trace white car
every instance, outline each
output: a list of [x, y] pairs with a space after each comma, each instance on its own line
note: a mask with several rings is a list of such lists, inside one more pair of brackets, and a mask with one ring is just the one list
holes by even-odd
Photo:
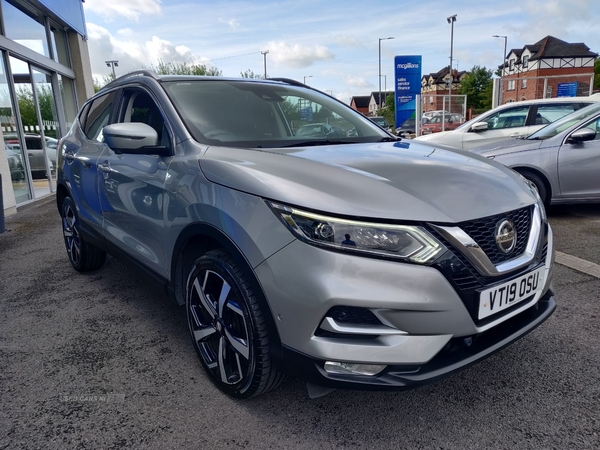
[[595, 94], [589, 97], [567, 97], [533, 100], [510, 103], [502, 105], [472, 119], [454, 130], [424, 135], [414, 138], [418, 140], [429, 141], [462, 149], [469, 150], [475, 147], [510, 138], [524, 138], [546, 125], [555, 121], [562, 117], [590, 104], [600, 101], [600, 94]]

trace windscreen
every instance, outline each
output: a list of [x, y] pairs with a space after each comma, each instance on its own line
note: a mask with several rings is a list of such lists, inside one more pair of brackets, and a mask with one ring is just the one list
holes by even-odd
[[392, 138], [360, 114], [332, 97], [311, 89], [279, 83], [247, 81], [211, 80], [165, 81], [165, 89], [193, 137], [201, 143], [226, 146], [270, 148], [337, 143], [374, 142]]

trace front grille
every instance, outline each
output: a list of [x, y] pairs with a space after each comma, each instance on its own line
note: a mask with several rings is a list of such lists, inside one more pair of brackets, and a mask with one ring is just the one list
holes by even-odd
[[[480, 246], [494, 265], [500, 264], [516, 257], [524, 252], [528, 239], [531, 225], [532, 207], [528, 206], [511, 212], [460, 223], [457, 225], [461, 228]], [[495, 232], [498, 223], [504, 219], [511, 220], [515, 226], [517, 237], [517, 241], [514, 251], [507, 255], [501, 252], [496, 245]]]
[[[548, 250], [547, 235], [547, 230], [544, 225], [540, 231], [544, 235], [543, 244], [537, 250], [535, 257], [527, 266], [496, 276], [483, 276], [458, 249], [451, 244], [439, 233], [434, 228], [429, 228], [430, 232], [448, 248], [448, 252], [437, 261], [435, 265], [455, 288], [477, 326], [481, 326], [496, 319], [496, 315], [481, 320], [477, 319], [480, 291], [504, 282], [532, 270], [544, 261]], [[514, 211], [489, 217], [464, 222], [453, 225], [460, 227], [474, 239], [495, 265], [520, 256], [525, 250], [529, 236], [532, 219], [533, 207], [526, 207]], [[517, 242], [515, 250], [508, 256], [504, 255], [497, 249], [494, 236], [497, 223], [505, 218], [513, 221], [517, 232]], [[500, 316], [508, 314], [514, 307], [500, 313]]]

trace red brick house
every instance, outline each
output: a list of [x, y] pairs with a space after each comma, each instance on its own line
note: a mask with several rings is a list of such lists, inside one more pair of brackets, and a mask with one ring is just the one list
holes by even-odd
[[366, 116], [369, 112], [369, 105], [371, 96], [354, 96], [351, 100], [350, 107], [360, 112]]
[[[583, 43], [568, 43], [552, 36], [547, 36], [534, 44], [526, 45], [521, 49], [512, 49], [507, 56], [505, 64], [499, 67], [502, 71], [502, 91], [501, 104], [516, 101], [556, 97], [560, 94], [586, 96], [591, 94], [590, 86], [593, 86], [594, 68], [594, 62], [598, 54], [593, 52]], [[562, 90], [559, 94], [559, 85]]]
[[[450, 75], [449, 67], [445, 67], [439, 71], [422, 76], [421, 83], [421, 93], [423, 108], [423, 112], [434, 111], [443, 109], [443, 97], [449, 95]], [[452, 79], [452, 93], [457, 94], [458, 89], [463, 78], [469, 72], [465, 71], [458, 71], [454, 68]], [[445, 109], [449, 110], [448, 104]]]

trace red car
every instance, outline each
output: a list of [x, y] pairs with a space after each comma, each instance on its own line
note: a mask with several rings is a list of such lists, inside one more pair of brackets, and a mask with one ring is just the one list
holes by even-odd
[[[422, 135], [427, 134], [450, 130], [454, 130], [464, 122], [464, 117], [462, 114], [454, 113], [449, 113], [444, 115], [435, 115], [425, 123], [422, 125], [421, 132]], [[442, 128], [442, 124], [444, 125]]]

